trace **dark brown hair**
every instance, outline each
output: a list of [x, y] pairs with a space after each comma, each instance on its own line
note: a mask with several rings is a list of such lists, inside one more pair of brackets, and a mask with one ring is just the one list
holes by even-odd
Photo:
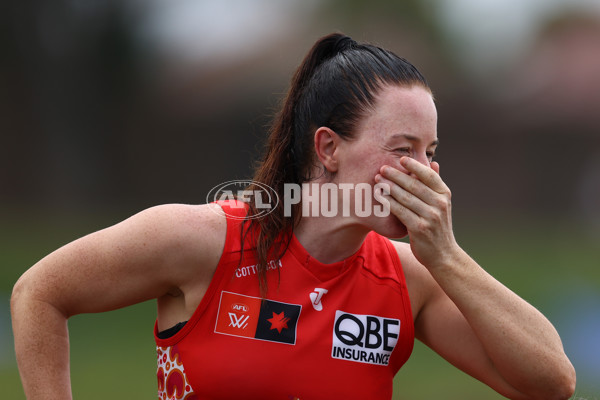
[[[322, 126], [328, 127], [347, 140], [351, 140], [358, 122], [374, 109], [376, 96], [384, 86], [395, 85], [407, 87], [418, 85], [429, 89], [427, 81], [411, 63], [389, 51], [370, 44], [360, 44], [349, 37], [339, 33], [334, 33], [321, 38], [315, 43], [294, 74], [289, 90], [271, 126], [263, 158], [255, 172], [253, 181], [271, 187], [284, 202], [284, 185], [288, 183], [301, 184], [314, 178], [311, 174], [316, 166], [313, 140], [315, 130]], [[295, 228], [300, 219], [300, 204], [294, 204], [291, 209], [291, 216], [284, 216], [284, 208], [281, 204], [266, 216], [254, 218], [259, 212], [255, 201], [250, 201], [248, 216], [244, 223], [243, 236], [251, 231], [256, 232], [255, 241], [259, 282], [262, 294], [266, 294], [266, 271], [269, 260], [278, 260], [286, 250]], [[250, 190], [261, 189], [252, 184]]]

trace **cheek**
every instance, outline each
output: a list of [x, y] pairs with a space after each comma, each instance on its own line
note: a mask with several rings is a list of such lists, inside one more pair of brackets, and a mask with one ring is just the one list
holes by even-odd
[[383, 162], [380, 162], [377, 171], [378, 174], [379, 172], [381, 167], [385, 165], [391, 166], [392, 167], [398, 170], [403, 173], [408, 174], [410, 173], [400, 164], [400, 157], [394, 156], [389, 156], [384, 159], [383, 158]]
[[364, 151], [362, 152], [356, 153], [346, 159], [346, 168], [344, 172], [346, 176], [351, 177], [356, 181], [361, 182], [367, 182], [374, 183], [374, 176], [379, 173], [380, 168], [386, 163], [382, 161], [381, 155], [376, 152], [368, 152]]

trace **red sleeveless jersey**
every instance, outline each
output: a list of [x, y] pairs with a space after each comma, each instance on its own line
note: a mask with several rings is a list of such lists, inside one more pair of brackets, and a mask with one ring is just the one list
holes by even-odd
[[265, 299], [261, 300], [251, 238], [246, 241], [241, 264], [241, 224], [247, 208], [234, 206], [239, 203], [225, 202], [221, 205], [227, 217], [227, 234], [224, 250], [209, 288], [192, 317], [180, 331], [168, 339], [159, 339], [156, 324], [155, 335], [157, 346], [159, 399], [225, 399], [279, 399], [283, 400], [356, 399], [391, 399], [393, 377], [411, 355], [414, 338], [413, 319], [405, 280], [398, 255], [389, 240], [373, 232], [368, 235], [357, 253], [343, 261], [331, 264], [323, 264], [311, 257], [294, 236], [282, 259], [270, 261], [267, 276], [269, 290]]

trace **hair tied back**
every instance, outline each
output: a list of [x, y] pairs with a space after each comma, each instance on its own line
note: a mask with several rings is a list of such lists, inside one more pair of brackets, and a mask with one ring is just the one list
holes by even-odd
[[357, 49], [357, 42], [351, 38], [345, 35], [341, 34], [335, 34], [333, 35], [338, 35], [338, 37], [335, 43], [334, 48], [334, 56], [347, 50]]

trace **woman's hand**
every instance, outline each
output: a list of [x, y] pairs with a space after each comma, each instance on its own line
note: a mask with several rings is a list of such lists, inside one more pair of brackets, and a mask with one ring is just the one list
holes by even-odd
[[451, 191], [439, 176], [439, 164], [433, 161], [430, 168], [409, 157], [403, 157], [400, 161], [401, 165], [406, 169], [407, 173], [387, 165], [382, 166], [380, 173], [376, 178], [377, 183], [387, 183], [390, 187], [390, 193], [388, 197], [391, 212], [407, 227], [412, 251], [419, 262], [428, 268], [433, 268], [445, 257], [450, 257], [459, 250], [453, 234], [451, 212]]

